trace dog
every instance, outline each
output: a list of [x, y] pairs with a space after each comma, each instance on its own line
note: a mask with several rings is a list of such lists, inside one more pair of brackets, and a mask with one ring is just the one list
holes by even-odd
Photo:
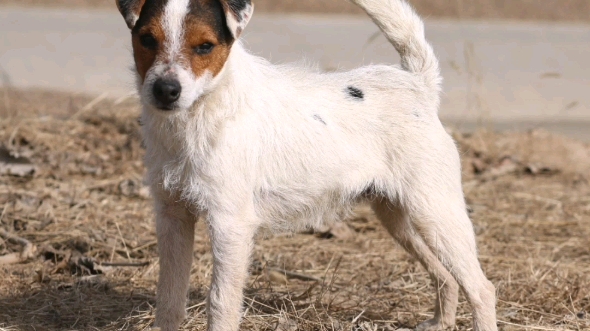
[[417, 326], [416, 330], [440, 330], [454, 325], [459, 288], [463, 289], [473, 311], [473, 330], [496, 331], [495, 288], [484, 274], [478, 261], [474, 231], [466, 210], [461, 183], [459, 150], [438, 119], [441, 88], [441, 79], [438, 61], [425, 38], [423, 22], [404, 0], [351, 0], [370, 16], [401, 56], [401, 66], [373, 65], [346, 72], [324, 73], [296, 66], [276, 66], [249, 53], [238, 39], [254, 13], [251, 0], [117, 0], [118, 7], [131, 31], [137, 85], [142, 105], [141, 121], [146, 153], [147, 180], [155, 201], [156, 224], [160, 263], [155, 327], [165, 331], [178, 330], [184, 317], [192, 258], [195, 221], [202, 216], [207, 222], [212, 243], [213, 269], [207, 312], [209, 331], [237, 331], [241, 320], [243, 294], [255, 235], [262, 227], [278, 231], [298, 231], [340, 218], [358, 202], [367, 200], [388, 232], [427, 269], [437, 287], [434, 317]]

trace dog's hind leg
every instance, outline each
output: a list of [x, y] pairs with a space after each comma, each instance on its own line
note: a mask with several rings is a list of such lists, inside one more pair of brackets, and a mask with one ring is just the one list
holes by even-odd
[[[429, 172], [424, 169], [416, 169], [415, 178], [421, 178], [412, 182], [413, 186], [406, 189], [404, 199], [401, 204], [413, 228], [438, 259], [455, 279], [464, 291], [473, 311], [473, 330], [478, 331], [497, 331], [495, 306], [496, 304], [495, 289], [492, 283], [485, 276], [478, 261], [475, 236], [472, 224], [468, 216], [460, 183], [460, 172], [455, 170], [451, 171], [445, 171], [443, 162], [437, 162]], [[428, 159], [421, 165], [428, 167]]]
[[459, 286], [453, 277], [441, 263], [417, 232], [413, 229], [407, 214], [399, 207], [392, 203], [386, 198], [375, 200], [372, 204], [373, 209], [376, 215], [391, 235], [411, 254], [418, 259], [430, 275], [437, 290], [437, 295], [434, 318], [424, 322], [417, 326], [416, 330], [421, 331], [433, 331], [442, 330], [454, 326], [458, 299], [458, 294]]

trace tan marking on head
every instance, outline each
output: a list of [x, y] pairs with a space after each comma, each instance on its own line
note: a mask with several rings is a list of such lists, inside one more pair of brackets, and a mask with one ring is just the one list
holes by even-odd
[[[209, 24], [200, 20], [190, 19], [186, 21], [185, 30], [185, 38], [182, 52], [185, 59], [189, 60], [192, 71], [195, 77], [201, 77], [207, 70], [214, 77], [221, 71], [229, 55], [231, 46], [226, 40], [219, 40], [219, 33]], [[199, 55], [195, 53], [194, 48], [205, 43], [209, 43], [215, 45], [210, 54]]]
[[[165, 33], [159, 17], [154, 17], [149, 23], [141, 27], [137, 33], [133, 33], [132, 40], [135, 62], [137, 71], [141, 78], [142, 82], [144, 81], [147, 73], [154, 63], [160, 53], [165, 52]], [[148, 34], [154, 37], [158, 44], [158, 46], [155, 50], [144, 47], [141, 43], [141, 37]]]

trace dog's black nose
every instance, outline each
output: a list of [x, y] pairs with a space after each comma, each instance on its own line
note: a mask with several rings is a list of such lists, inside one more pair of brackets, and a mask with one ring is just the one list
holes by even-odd
[[163, 107], [169, 106], [180, 98], [182, 88], [178, 80], [163, 79], [159, 79], [154, 83], [153, 92], [155, 99], [161, 103]]

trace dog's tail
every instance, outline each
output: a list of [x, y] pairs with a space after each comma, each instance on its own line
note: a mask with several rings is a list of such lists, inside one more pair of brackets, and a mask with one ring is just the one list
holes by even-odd
[[404, 70], [420, 75], [424, 77], [426, 86], [432, 91], [438, 94], [442, 80], [440, 73], [439, 64], [432, 48], [425, 38], [423, 22], [410, 5], [404, 0], [350, 0], [366, 11], [366, 12], [383, 32], [401, 56], [401, 65]]

